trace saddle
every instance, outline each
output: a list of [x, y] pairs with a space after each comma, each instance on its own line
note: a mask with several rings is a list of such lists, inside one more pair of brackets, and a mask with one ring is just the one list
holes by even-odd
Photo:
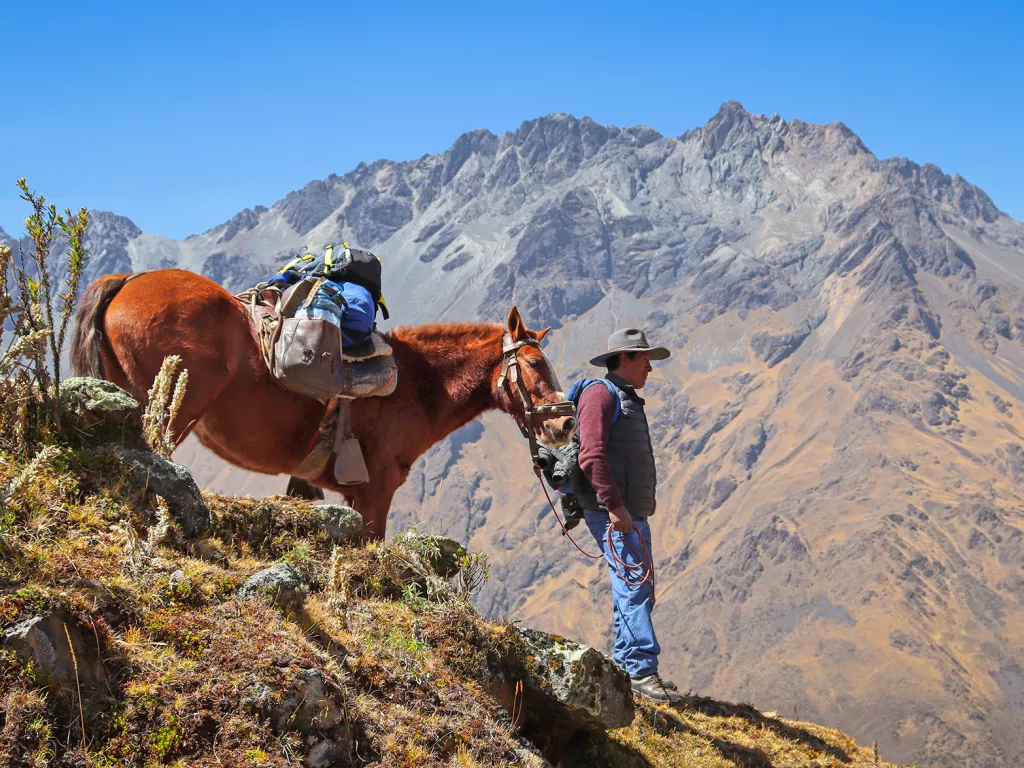
[[358, 398], [390, 395], [397, 385], [398, 370], [390, 346], [374, 327], [367, 339], [356, 346], [343, 347], [340, 328], [313, 304], [324, 280], [306, 278], [289, 287], [261, 283], [235, 296], [247, 309], [255, 339], [271, 376], [284, 387], [325, 404], [325, 412], [305, 458], [291, 475], [311, 481], [320, 479], [333, 453], [335, 459], [332, 476], [341, 485], [365, 483], [369, 478], [358, 440], [349, 431], [351, 401]]

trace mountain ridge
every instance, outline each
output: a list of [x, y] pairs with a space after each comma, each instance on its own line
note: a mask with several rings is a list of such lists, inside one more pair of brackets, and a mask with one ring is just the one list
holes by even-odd
[[[822, 124], [810, 123], [797, 119], [785, 120], [776, 113], [768, 117], [746, 111], [739, 101], [726, 101], [705, 126], [689, 129], [677, 137], [666, 137], [651, 126], [642, 124], [622, 128], [598, 123], [588, 116], [578, 118], [568, 113], [556, 112], [523, 121], [518, 128], [499, 135], [486, 128], [478, 128], [462, 133], [447, 150], [436, 154], [425, 153], [415, 160], [397, 161], [381, 158], [370, 163], [360, 162], [355, 168], [342, 174], [332, 173], [322, 179], [314, 179], [277, 201], [275, 205], [313, 185], [324, 184], [338, 180], [357, 181], [366, 173], [378, 170], [383, 166], [406, 165], [458, 153], [463, 145], [478, 146], [481, 138], [489, 142], [500, 142], [501, 148], [495, 155], [508, 148], [522, 143], [535, 127], [541, 129], [566, 123], [586, 126], [616, 136], [623, 133], [645, 137], [641, 145], [666, 138], [674, 138], [684, 141], [706, 132], [711, 126], [731, 128], [736, 121], [744, 118], [759, 119], [772, 123], [779, 122], [799, 130], [817, 129], [823, 131], [834, 129], [851, 140], [859, 150], [872, 155], [879, 161], [901, 167], [907, 164], [915, 171], [926, 171], [930, 180], [936, 178], [955, 187], [965, 185], [971, 194], [979, 195], [986, 206], [996, 215], [1008, 215], [997, 208], [982, 190], [962, 177], [959, 173], [947, 174], [939, 166], [929, 163], [919, 165], [905, 157], [878, 158], [863, 143], [854, 131], [841, 121]], [[233, 217], [201, 232], [188, 235], [184, 240], [190, 240], [227, 226], [241, 217], [264, 214], [271, 210], [261, 204], [244, 209]]]

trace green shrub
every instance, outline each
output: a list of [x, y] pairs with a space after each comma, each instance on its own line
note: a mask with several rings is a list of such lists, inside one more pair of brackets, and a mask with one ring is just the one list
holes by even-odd
[[[59, 403], [61, 379], [60, 363], [68, 329], [77, 302], [79, 285], [88, 257], [83, 245], [88, 222], [88, 211], [83, 207], [74, 215], [69, 208], [60, 215], [53, 204], [47, 205], [44, 197], [29, 189], [24, 178], [17, 182], [21, 198], [29, 203], [32, 212], [24, 222], [31, 247], [26, 254], [19, 241], [17, 259], [8, 245], [0, 245], [0, 447], [22, 451], [29, 445], [51, 441], [60, 435]], [[58, 240], [67, 246], [64, 255], [65, 284], [63, 292], [55, 295], [51, 249]]]

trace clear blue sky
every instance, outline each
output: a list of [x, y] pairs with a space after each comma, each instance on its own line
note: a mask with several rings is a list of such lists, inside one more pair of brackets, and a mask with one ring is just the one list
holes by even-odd
[[0, 76], [0, 225], [12, 234], [22, 232], [25, 210], [12, 183], [21, 176], [60, 205], [83, 205], [126, 215], [145, 231], [180, 238], [216, 225], [246, 206], [269, 205], [306, 182], [383, 157], [402, 160], [445, 150], [460, 133], [482, 126], [500, 134], [534, 117], [558, 110], [619, 126], [647, 124], [670, 136], [702, 124], [727, 100], [739, 99], [749, 111], [817, 122], [844, 121], [881, 157], [901, 155], [959, 173], [986, 190], [1001, 209], [1024, 220], [1024, 2], [957, 3], [619, 2], [386, 3], [180, 2], [35, 3], [0, 0], [0, 22], [5, 44]]

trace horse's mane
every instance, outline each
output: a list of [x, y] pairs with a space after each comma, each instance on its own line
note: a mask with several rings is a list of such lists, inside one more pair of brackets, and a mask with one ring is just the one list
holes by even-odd
[[423, 344], [457, 338], [463, 343], [475, 341], [488, 341], [504, 332], [503, 326], [497, 323], [450, 322], [448, 323], [432, 323], [419, 325], [399, 326], [385, 334], [388, 339], [416, 346]]
[[[420, 400], [432, 411], [436, 408], [437, 398], [442, 387], [451, 399], [460, 402], [467, 402], [484, 386], [485, 398], [490, 398], [489, 376], [500, 358], [500, 340], [506, 329], [498, 323], [453, 322], [396, 327], [385, 336], [393, 348], [399, 368], [399, 389], [411, 384], [418, 392]], [[438, 379], [437, 371], [446, 367], [449, 372]], [[482, 351], [491, 344], [495, 345], [490, 353]], [[477, 413], [471, 413], [466, 419], [473, 418]]]

